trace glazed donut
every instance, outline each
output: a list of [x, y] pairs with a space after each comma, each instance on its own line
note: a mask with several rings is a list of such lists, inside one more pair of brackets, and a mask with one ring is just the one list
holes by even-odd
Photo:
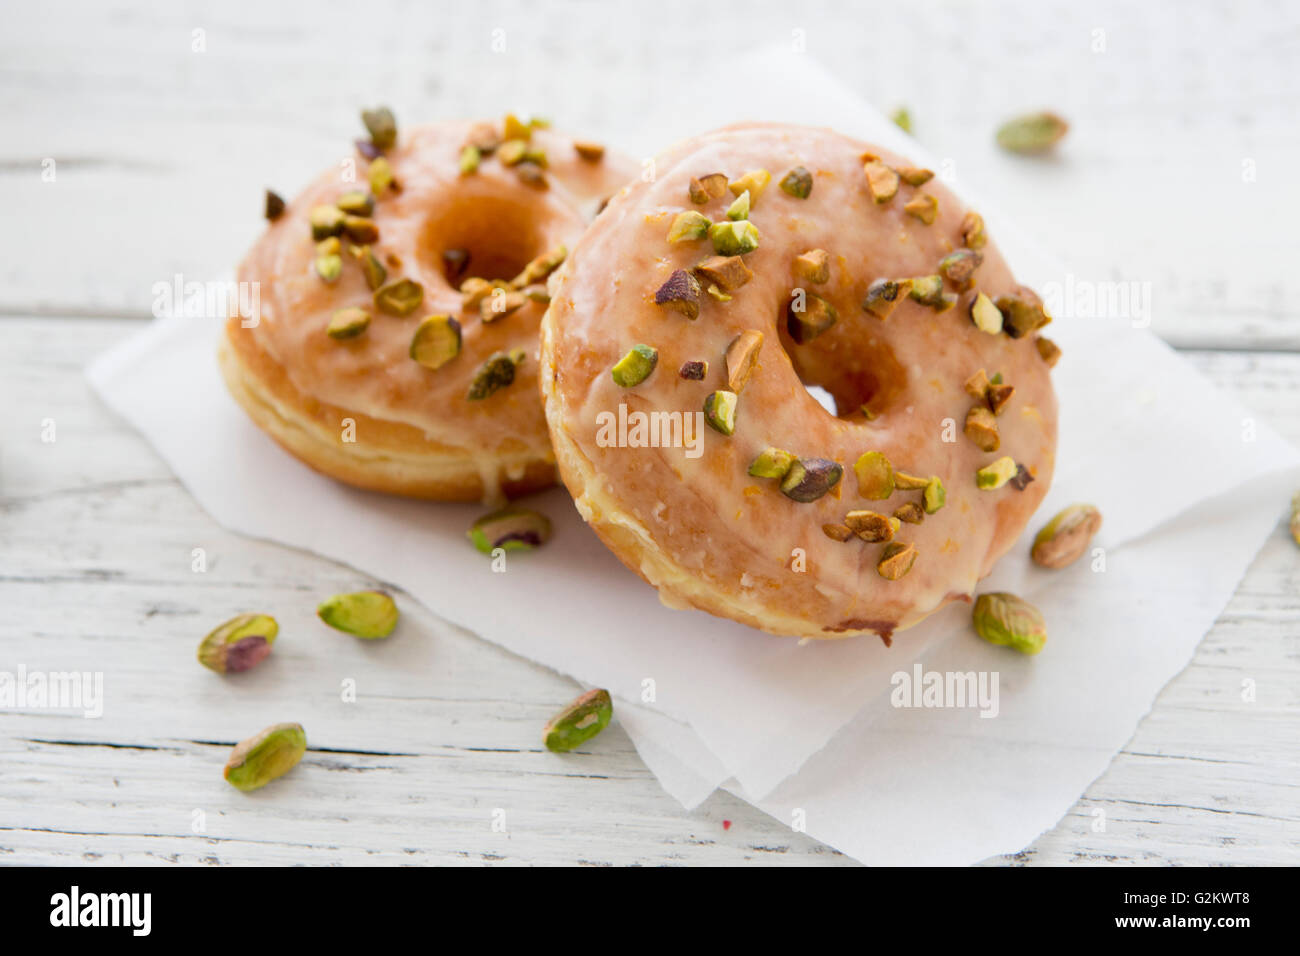
[[599, 147], [508, 116], [505, 123], [452, 122], [413, 128], [398, 137], [390, 112], [368, 113], [372, 139], [358, 142], [354, 181], [343, 180], [338, 167], [323, 174], [287, 205], [268, 192], [268, 227], [238, 269], [238, 280], [258, 288], [259, 315], [229, 317], [218, 359], [230, 391], [255, 422], [290, 452], [321, 472], [358, 487], [430, 499], [497, 501], [554, 483], [554, 462], [537, 393], [536, 333], [546, 304], [546, 278], [585, 229], [598, 204], [635, 173], [631, 165]]
[[[541, 389], [560, 472], [583, 517], [620, 560], [654, 586], [667, 606], [697, 608], [777, 634], [822, 639], [874, 631], [885, 641], [951, 600], [967, 597], [1016, 539], [1050, 485], [1058, 417], [1049, 371], [1060, 351], [1036, 331], [1050, 320], [1034, 292], [1018, 286], [976, 215], [931, 176], [900, 157], [825, 129], [744, 124], [688, 140], [655, 159], [656, 180], [625, 185], [561, 266], [542, 328]], [[829, 413], [808, 389], [815, 385], [833, 397], [837, 414]]]

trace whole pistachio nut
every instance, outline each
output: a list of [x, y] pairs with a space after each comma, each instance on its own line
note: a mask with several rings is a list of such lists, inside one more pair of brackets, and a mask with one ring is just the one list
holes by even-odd
[[783, 177], [779, 184], [780, 188], [790, 196], [801, 199], [807, 199], [813, 189], [813, 176], [804, 166], [796, 166]]
[[467, 398], [472, 401], [484, 400], [502, 388], [508, 386], [514, 382], [518, 365], [525, 360], [525, 353], [520, 348], [507, 353], [496, 353], [489, 357], [477, 371], [467, 394]]
[[834, 306], [826, 300], [814, 294], [805, 291], [802, 295], [793, 295], [787, 304], [786, 317], [787, 330], [792, 340], [798, 344], [804, 344], [818, 337], [837, 323], [838, 313]]
[[884, 500], [891, 496], [895, 489], [895, 473], [891, 464], [883, 453], [875, 451], [869, 451], [860, 456], [855, 463], [854, 470], [857, 477], [861, 497], [874, 500]]
[[497, 547], [509, 551], [532, 550], [546, 543], [552, 535], [552, 526], [549, 518], [539, 512], [520, 507], [510, 506], [483, 516], [476, 520], [468, 532], [468, 537], [478, 551], [490, 555]]
[[796, 456], [782, 449], [770, 446], [755, 458], [749, 467], [747, 472], [750, 476], [766, 478], [784, 478], [795, 461]]
[[667, 238], [670, 243], [700, 240], [707, 236], [712, 223], [707, 217], [698, 212], [692, 210], [679, 213], [673, 220]]
[[733, 392], [725, 390], [716, 390], [706, 397], [703, 408], [706, 422], [715, 430], [724, 435], [729, 436], [734, 433], [738, 396]]
[[640, 384], [648, 378], [657, 365], [658, 353], [655, 348], [642, 344], [636, 344], [611, 369], [611, 376], [616, 384], [624, 388], [633, 387]]
[[752, 222], [746, 220], [719, 222], [711, 226], [708, 234], [717, 253], [724, 256], [741, 255], [754, 251], [759, 246], [759, 232]]
[[372, 143], [381, 150], [390, 148], [395, 144], [397, 132], [395, 117], [391, 110], [386, 107], [379, 107], [371, 110], [364, 110], [361, 115], [362, 121], [370, 135]]
[[1007, 592], [991, 592], [978, 596], [972, 610], [972, 619], [976, 632], [982, 639], [999, 646], [1008, 646], [1022, 653], [1031, 655], [1039, 653], [1044, 647], [1047, 637], [1045, 622], [1037, 608], [1015, 595]]
[[899, 301], [911, 294], [913, 283], [912, 279], [897, 280], [881, 278], [871, 282], [862, 305], [863, 309], [882, 321], [890, 316]]
[[336, 629], [363, 639], [376, 639], [388, 637], [396, 626], [399, 615], [398, 608], [390, 595], [381, 591], [369, 590], [335, 595], [318, 604], [317, 614], [324, 623]]
[[1068, 131], [1068, 123], [1056, 114], [1048, 111], [1043, 111], [1019, 116], [1004, 123], [997, 131], [996, 138], [998, 145], [1009, 151], [1022, 154], [1040, 153], [1048, 149], [1064, 137]]
[[1064, 509], [1052, 518], [1036, 535], [1031, 551], [1033, 561], [1043, 567], [1054, 569], [1062, 568], [1072, 563], [1085, 553], [1092, 538], [1100, 528], [1102, 521], [1101, 513], [1093, 506], [1086, 504], [1075, 504]]
[[772, 176], [766, 169], [756, 169], [747, 172], [736, 180], [728, 183], [728, 188], [734, 196], [739, 196], [744, 192], [749, 191], [751, 205], [757, 203], [762, 193], [766, 188]]
[[581, 695], [552, 717], [543, 730], [543, 740], [548, 750], [559, 753], [571, 751], [600, 733], [608, 724], [612, 716], [612, 702], [608, 690], [596, 689]]
[[983, 490], [994, 490], [1000, 488], [1017, 475], [1018, 468], [1014, 460], [1008, 456], [1004, 456], [984, 467], [977, 470], [976, 477], [976, 486]]
[[822, 458], [799, 458], [791, 466], [782, 480], [781, 491], [789, 498], [800, 503], [808, 503], [817, 500], [826, 494], [838, 484], [842, 476], [842, 467], [836, 462]]
[[212, 670], [222, 673], [234, 673], [250, 669], [270, 654], [272, 645], [278, 633], [278, 624], [272, 616], [259, 613], [244, 613], [226, 621], [207, 635], [200, 643], [197, 654], [200, 663]]
[[365, 332], [371, 321], [371, 314], [366, 310], [359, 307], [350, 307], [337, 310], [333, 313], [326, 331], [331, 338], [342, 340], [356, 337]]
[[423, 319], [413, 335], [409, 349], [409, 356], [424, 367], [437, 370], [460, 354], [462, 343], [462, 332], [460, 322], [451, 316], [434, 314]]
[[373, 296], [374, 305], [378, 310], [394, 316], [403, 317], [409, 315], [419, 307], [423, 298], [423, 288], [421, 284], [410, 279], [405, 278], [384, 285], [374, 291]]
[[933, 476], [928, 481], [923, 491], [923, 507], [926, 514], [934, 514], [943, 507], [946, 502], [946, 491], [941, 481], [937, 476]]
[[269, 221], [273, 222], [279, 219], [283, 213], [286, 205], [284, 199], [272, 190], [266, 188], [265, 195], [264, 216]]
[[687, 270], [679, 269], [674, 271], [656, 292], [654, 301], [657, 305], [664, 306], [677, 310], [691, 320], [698, 318], [703, 290], [698, 279]]
[[232, 785], [242, 791], [256, 790], [291, 770], [302, 759], [306, 749], [306, 738], [302, 725], [295, 723], [279, 723], [266, 728], [257, 734], [240, 742], [233, 750], [224, 768], [224, 777]]

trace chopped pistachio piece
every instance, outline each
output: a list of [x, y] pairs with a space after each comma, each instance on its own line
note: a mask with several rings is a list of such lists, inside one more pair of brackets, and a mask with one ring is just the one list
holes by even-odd
[[581, 140], [575, 140], [573, 144], [576, 152], [581, 159], [590, 162], [598, 162], [602, 160], [605, 152], [605, 146], [591, 141]]
[[1006, 122], [997, 131], [996, 138], [998, 145], [1009, 151], [1021, 154], [1041, 153], [1051, 147], [1066, 135], [1069, 127], [1066, 121], [1052, 112], [1044, 111], [1020, 116]]
[[980, 292], [972, 302], [970, 308], [970, 315], [973, 323], [980, 331], [994, 335], [998, 334], [1002, 331], [1003, 319], [1001, 312], [987, 294]]
[[866, 162], [864, 167], [868, 188], [875, 202], [881, 204], [888, 202], [896, 195], [899, 185], [899, 178], [896, 172], [878, 159], [873, 159]]
[[822, 525], [822, 529], [824, 534], [834, 540], [840, 542], [845, 542], [854, 536], [854, 532], [847, 525], [827, 523]]
[[988, 389], [990, 384], [985, 371], [982, 367], [964, 383], [964, 390], [973, 398], [980, 401], [985, 401]]
[[493, 289], [502, 287], [500, 283], [483, 279], [478, 277], [471, 277], [463, 281], [459, 288], [462, 298], [462, 308], [468, 310], [477, 309], [484, 298], [491, 293]]
[[537, 256], [526, 265], [519, 275], [510, 282], [513, 287], [520, 288], [544, 280], [566, 260], [568, 252], [566, 245], [560, 245], [550, 250]]
[[409, 356], [424, 367], [437, 370], [460, 354], [462, 343], [462, 332], [460, 322], [448, 315], [435, 314], [428, 316], [421, 321], [412, 338], [409, 348]]
[[543, 189], [549, 188], [543, 168], [540, 164], [528, 160], [518, 163], [515, 167], [516, 173], [521, 182], [532, 187]]
[[895, 491], [895, 472], [883, 452], [869, 451], [860, 456], [853, 466], [857, 478], [861, 497], [874, 500], [883, 500], [889, 498]]
[[458, 163], [459, 172], [463, 175], [469, 175], [474, 173], [478, 170], [483, 154], [477, 146], [467, 144], [461, 150]]
[[655, 370], [659, 354], [655, 348], [642, 344], [636, 344], [612, 367], [611, 374], [614, 382], [621, 387], [628, 388], [641, 384]]
[[984, 405], [979, 405], [971, 407], [965, 419], [964, 434], [978, 447], [983, 451], [990, 452], [998, 450], [1000, 443], [1000, 437], [996, 420], [993, 413]]
[[929, 479], [923, 492], [923, 507], [926, 514], [934, 514], [943, 507], [946, 502], [946, 491], [941, 481], [936, 475]]
[[862, 305], [863, 309], [882, 321], [890, 316], [898, 303], [912, 292], [914, 280], [909, 279], [897, 280], [881, 278], [872, 282], [868, 289]]
[[483, 122], [475, 125], [471, 130], [467, 140], [467, 145], [472, 145], [484, 155], [492, 154], [500, 144], [502, 138], [495, 124], [488, 122]]
[[372, 161], [382, 155], [382, 151], [377, 147], [368, 139], [358, 139], [354, 141], [354, 145], [361, 156], [368, 161]]
[[380, 236], [376, 225], [372, 219], [364, 217], [347, 215], [344, 222], [344, 231], [350, 240], [359, 244], [369, 244], [375, 242]]
[[507, 140], [516, 139], [526, 141], [531, 137], [532, 128], [529, 124], [525, 123], [512, 113], [507, 113], [503, 123], [503, 139]]
[[524, 161], [528, 150], [528, 144], [524, 139], [516, 138], [506, 138], [497, 148], [495, 152], [496, 157], [503, 165], [514, 166]]
[[[838, 320], [837, 310], [829, 302], [814, 294], [805, 292], [803, 296], [792, 296], [787, 306], [787, 330], [795, 343], [804, 344], [816, 338], [835, 325]], [[802, 300], [803, 309], [799, 309]]]
[[484, 400], [500, 389], [509, 385], [515, 380], [517, 367], [525, 360], [525, 354], [522, 349], [515, 349], [508, 353], [495, 353], [478, 369], [467, 394], [467, 398], [472, 401]]
[[1014, 394], [1015, 390], [1014, 386], [1000, 383], [995, 385], [991, 383], [986, 394], [986, 401], [989, 409], [996, 415], [1000, 415], [1008, 402]]
[[959, 288], [963, 287], [971, 278], [978, 267], [982, 264], [983, 258], [982, 253], [967, 249], [959, 249], [944, 257], [939, 263], [938, 270], [942, 276]]
[[909, 185], [915, 187], [919, 187], [930, 181], [934, 176], [933, 171], [924, 168], [914, 167], [901, 167], [896, 170], [900, 178]]
[[688, 189], [689, 199], [696, 204], [705, 204], [711, 200], [720, 198], [726, 193], [728, 181], [725, 174], [719, 172], [709, 174], [705, 176], [691, 179]]
[[789, 499], [802, 503], [809, 503], [822, 497], [838, 484], [842, 476], [842, 467], [836, 462], [821, 458], [798, 458], [791, 466], [782, 480], [781, 490]]
[[1017, 286], [1014, 292], [1000, 296], [994, 302], [1003, 315], [1003, 329], [1010, 337], [1018, 339], [1051, 322], [1038, 295], [1024, 286]]
[[397, 625], [399, 614], [396, 604], [390, 595], [382, 591], [370, 590], [332, 596], [319, 604], [316, 613], [324, 623], [336, 629], [363, 639], [379, 639], [388, 637]]
[[674, 219], [671, 225], [667, 240], [672, 243], [698, 240], [706, 237], [712, 224], [708, 218], [695, 211], [685, 211], [678, 214]]
[[367, 310], [357, 307], [351, 307], [336, 310], [332, 315], [327, 327], [327, 335], [335, 339], [347, 339], [356, 337], [365, 332], [371, 321], [371, 315]]
[[917, 302], [932, 307], [937, 307], [941, 304], [943, 297], [943, 277], [936, 274], [914, 278], [909, 291], [910, 297]]
[[1018, 470], [1015, 462], [1010, 456], [1005, 456], [976, 471], [976, 484], [978, 488], [985, 490], [992, 490], [1000, 488], [1016, 475]]
[[823, 249], [812, 249], [798, 256], [793, 261], [793, 270], [796, 277], [808, 282], [816, 284], [825, 283], [829, 278], [829, 254]]
[[893, 471], [894, 483], [895, 490], [920, 490], [925, 488], [929, 482], [928, 478], [916, 476], [897, 470]]
[[891, 540], [900, 526], [900, 519], [868, 510], [852, 510], [845, 515], [844, 522], [859, 538], [869, 543], [878, 543]]
[[796, 456], [784, 450], [773, 446], [769, 446], [755, 458], [749, 467], [747, 472], [750, 476], [765, 478], [784, 478], [796, 460]]
[[898, 542], [891, 542], [882, 549], [881, 558], [877, 565], [878, 574], [889, 580], [898, 580], [908, 573], [912, 568], [917, 557], [917, 549], [911, 544], [905, 544]]
[[712, 298], [721, 303], [732, 301], [733, 296], [724, 292], [715, 284], [712, 283], [707, 286], [706, 291]]
[[813, 189], [813, 176], [804, 166], [796, 166], [783, 177], [779, 184], [780, 188], [790, 196], [801, 199], [807, 199]]
[[549, 163], [548, 158], [544, 149], [534, 144], [530, 144], [524, 153], [523, 162], [532, 163], [543, 168], [549, 168]]
[[1022, 491], [1031, 483], [1035, 480], [1034, 477], [1027, 468], [1023, 464], [1017, 463], [1016, 468], [1016, 473], [1009, 479], [1008, 484], [1017, 490]]
[[370, 164], [368, 170], [368, 180], [372, 194], [377, 197], [381, 196], [390, 188], [396, 189], [397, 185], [389, 162], [385, 157], [381, 156], [374, 159]]
[[923, 193], [914, 197], [903, 206], [905, 212], [927, 225], [933, 224], [937, 218], [938, 208], [938, 202], [935, 197], [927, 193]]
[[371, 250], [369, 246], [351, 246], [349, 251], [352, 256], [358, 260], [368, 287], [373, 291], [383, 285], [387, 278], [387, 270]]
[[279, 722], [236, 744], [224, 768], [223, 777], [233, 786], [242, 791], [256, 790], [289, 772], [302, 758], [306, 750], [306, 737], [301, 724]]
[[750, 213], [750, 195], [748, 189], [740, 194], [730, 205], [726, 211], [727, 218], [733, 221], [737, 221], [748, 220]]
[[444, 275], [450, 284], [454, 285], [458, 284], [467, 272], [472, 257], [468, 250], [461, 248], [449, 248], [443, 250], [441, 254]]
[[273, 222], [279, 219], [282, 215], [286, 205], [284, 199], [270, 189], [266, 189], [265, 194], [264, 215], [267, 220]]
[[342, 233], [347, 215], [335, 206], [319, 205], [312, 208], [309, 217], [313, 241], [320, 241], [332, 236], [336, 236]]
[[524, 296], [530, 301], [542, 304], [549, 304], [551, 297], [547, 285], [540, 283], [536, 283], [524, 287], [521, 291]]
[[551, 718], [543, 729], [543, 740], [548, 750], [558, 753], [569, 752], [600, 733], [608, 724], [612, 716], [612, 701], [608, 690], [597, 689], [580, 696]]
[[1062, 568], [1072, 563], [1085, 553], [1092, 538], [1101, 527], [1102, 519], [1098, 509], [1089, 504], [1077, 504], [1068, 507], [1056, 514], [1036, 535], [1031, 552], [1031, 559], [1040, 566], [1052, 569]]
[[894, 511], [893, 516], [903, 522], [914, 524], [920, 524], [924, 519], [924, 511], [921, 505], [915, 502], [907, 502]]
[[759, 232], [752, 222], [745, 220], [715, 223], [709, 230], [709, 236], [717, 253], [724, 256], [738, 255], [751, 252], [759, 246]]
[[349, 215], [367, 217], [373, 213], [374, 207], [374, 199], [369, 192], [361, 190], [352, 190], [341, 195], [335, 204], [338, 208]]
[[700, 360], [690, 360], [683, 363], [679, 370], [679, 375], [682, 379], [696, 381], [701, 381], [707, 376], [708, 368], [708, 362]]
[[520, 291], [512, 289], [494, 289], [491, 293], [480, 301], [479, 306], [480, 319], [484, 324], [489, 324], [512, 314], [527, 304], [528, 300]]
[[674, 271], [660, 288], [655, 292], [655, 304], [673, 308], [692, 320], [698, 318], [703, 291], [699, 282], [689, 271], [679, 269]]
[[738, 395], [742, 393], [756, 366], [764, 337], [762, 333], [754, 330], [746, 330], [735, 337], [728, 346], [725, 356], [727, 375], [727, 388]]
[[906, 107], [899, 107], [893, 111], [890, 117], [894, 124], [905, 132], [911, 134], [913, 130], [910, 112]]
[[1000, 385], [1003, 381], [1003, 377], [1000, 371], [994, 375], [990, 378], [990, 385]]
[[1037, 608], [1013, 594], [1005, 592], [990, 592], [978, 596], [972, 609], [972, 622], [977, 634], [987, 642], [1000, 646], [1007, 646], [1022, 653], [1030, 655], [1039, 653], [1044, 647], [1047, 637], [1045, 622]]
[[342, 257], [336, 253], [318, 255], [315, 260], [315, 270], [321, 279], [328, 283], [334, 283], [340, 278], [342, 270]]
[[729, 436], [734, 433], [738, 397], [735, 393], [724, 390], [713, 391], [706, 399], [703, 408], [706, 422], [717, 431], [724, 435]]
[[747, 172], [736, 180], [728, 183], [727, 187], [735, 196], [739, 196], [747, 190], [750, 194], [750, 204], [756, 204], [770, 181], [771, 177], [769, 172], [764, 169], [755, 169]]
[[490, 556], [497, 547], [509, 551], [532, 550], [546, 543], [552, 535], [552, 524], [547, 516], [539, 512], [515, 506], [509, 506], [478, 518], [467, 532], [467, 536], [479, 552]]
[[724, 292], [733, 292], [748, 283], [753, 277], [753, 273], [748, 267], [741, 256], [711, 256], [695, 266], [694, 273], [717, 285]]
[[386, 107], [379, 107], [372, 110], [363, 110], [361, 116], [363, 123], [370, 135], [371, 142], [381, 150], [390, 148], [395, 144], [397, 132], [395, 117], [391, 110]]
[[388, 314], [401, 317], [411, 314], [418, 308], [423, 298], [423, 288], [419, 283], [409, 279], [403, 279], [384, 285], [374, 291], [373, 300], [376, 308]]
[[973, 211], [968, 211], [963, 218], [961, 225], [961, 233], [965, 247], [976, 250], [983, 248], [987, 241], [983, 218], [977, 213]]
[[1042, 336], [1035, 337], [1035, 344], [1036, 348], [1044, 362], [1051, 368], [1055, 366], [1062, 353], [1060, 348], [1052, 341]]

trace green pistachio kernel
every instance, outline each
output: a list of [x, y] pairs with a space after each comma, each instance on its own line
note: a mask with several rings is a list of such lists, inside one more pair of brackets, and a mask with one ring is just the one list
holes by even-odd
[[413, 335], [409, 348], [409, 356], [424, 367], [437, 370], [460, 354], [462, 343], [462, 331], [459, 321], [449, 315], [433, 314], [423, 319]]
[[829, 302], [814, 294], [805, 292], [803, 294], [793, 296], [787, 305], [786, 323], [788, 332], [796, 344], [803, 344], [817, 337], [835, 325], [838, 320], [838, 312]]
[[979, 330], [983, 332], [996, 335], [1002, 331], [1003, 317], [1001, 312], [987, 294], [980, 292], [970, 306], [970, 313], [972, 321]]
[[341, 195], [335, 204], [338, 208], [349, 215], [367, 217], [373, 213], [374, 207], [374, 198], [369, 192], [361, 190], [352, 190]]
[[738, 396], [733, 392], [722, 390], [716, 390], [706, 397], [703, 408], [706, 422], [714, 429], [724, 435], [729, 436], [734, 433]]
[[508, 166], [514, 166], [524, 161], [528, 151], [528, 145], [525, 140], [517, 138], [507, 138], [497, 149], [495, 155], [502, 164]]
[[363, 123], [370, 135], [372, 143], [381, 150], [389, 148], [395, 144], [397, 133], [396, 123], [394, 115], [388, 107], [380, 107], [372, 110], [363, 110], [361, 116]]
[[515, 288], [522, 288], [542, 281], [563, 264], [568, 254], [567, 246], [562, 244], [535, 257], [526, 264], [524, 268], [509, 284]]
[[1100, 528], [1102, 521], [1101, 514], [1093, 505], [1077, 504], [1065, 508], [1051, 519], [1035, 536], [1031, 552], [1031, 559], [1040, 566], [1055, 569], [1066, 567], [1084, 554], [1092, 538]]
[[517, 367], [526, 359], [523, 349], [515, 349], [508, 353], [495, 353], [478, 369], [467, 394], [467, 398], [472, 401], [484, 400], [502, 388], [511, 384], [515, 381]]
[[1019, 286], [1011, 293], [999, 296], [994, 302], [1003, 315], [1003, 331], [1012, 338], [1018, 339], [1050, 323], [1050, 319], [1039, 296], [1027, 287]]
[[913, 130], [911, 118], [909, 110], [905, 107], [897, 107], [890, 116], [891, 120], [901, 129], [905, 132], [911, 134]]
[[318, 604], [317, 613], [323, 622], [336, 629], [363, 639], [376, 639], [388, 637], [396, 626], [399, 615], [398, 608], [390, 595], [381, 591], [370, 590], [335, 595]]
[[325, 254], [316, 256], [315, 263], [315, 270], [321, 279], [328, 283], [334, 283], [340, 278], [342, 271], [342, 258], [337, 254]]
[[548, 750], [559, 753], [569, 752], [600, 733], [608, 724], [612, 716], [612, 703], [608, 690], [598, 689], [587, 692], [577, 698], [550, 719], [543, 730], [543, 740]]
[[279, 723], [271, 726], [238, 744], [233, 750], [224, 769], [224, 778], [241, 792], [255, 790], [290, 771], [302, 758], [306, 750], [305, 732], [299, 723]]
[[868, 188], [874, 200], [878, 204], [889, 202], [897, 193], [899, 186], [899, 178], [896, 172], [878, 159], [871, 159], [864, 164], [864, 170], [867, 180]]
[[267, 656], [278, 633], [278, 622], [269, 615], [257, 613], [245, 613], [228, 620], [205, 636], [198, 648], [197, 657], [202, 665], [220, 673], [239, 672], [250, 669]]
[[724, 256], [740, 255], [748, 253], [759, 247], [759, 232], [752, 222], [744, 220], [714, 223], [710, 228], [708, 234], [717, 253]]
[[387, 281], [387, 269], [372, 252], [369, 246], [351, 246], [350, 251], [351, 255], [359, 261], [368, 287], [373, 291], [379, 288]]
[[371, 321], [371, 314], [363, 308], [357, 307], [350, 307], [336, 310], [332, 315], [326, 331], [331, 338], [338, 339], [347, 339], [356, 337], [365, 332]]
[[469, 175], [476, 172], [482, 159], [482, 152], [477, 146], [470, 144], [463, 147], [460, 154], [458, 164], [459, 172], [463, 175]]
[[368, 170], [368, 181], [372, 192], [376, 197], [381, 196], [390, 188], [395, 187], [396, 183], [389, 161], [385, 157], [381, 156], [371, 161]]
[[1000, 488], [1017, 475], [1018, 468], [1015, 462], [1010, 456], [1004, 456], [977, 471], [976, 476], [976, 483], [978, 488], [986, 490], [994, 490]]
[[750, 195], [747, 189], [741, 193], [730, 205], [726, 211], [726, 215], [729, 220], [736, 221], [748, 220], [750, 213]]
[[655, 348], [642, 344], [637, 344], [630, 349], [619, 362], [614, 365], [611, 372], [614, 382], [621, 387], [627, 388], [639, 385], [649, 377], [657, 365], [658, 353]]
[[929, 479], [909, 474], [896, 469], [893, 473], [895, 490], [922, 490], [929, 484]]
[[373, 302], [377, 309], [388, 314], [401, 317], [409, 315], [419, 307], [423, 298], [423, 288], [419, 283], [409, 279], [402, 279], [395, 282], [384, 285], [374, 291]]
[[801, 199], [807, 199], [813, 189], [813, 176], [804, 166], [796, 166], [787, 173], [779, 183], [780, 188], [790, 196]]
[[508, 551], [532, 550], [546, 543], [551, 538], [552, 526], [547, 515], [525, 508], [510, 506], [483, 516], [476, 520], [466, 534], [479, 552], [489, 555], [498, 547]]
[[873, 281], [869, 286], [862, 304], [863, 309], [882, 321], [887, 319], [900, 301], [911, 293], [913, 286], [913, 279], [895, 280], [882, 278]]
[[909, 294], [914, 301], [934, 308], [939, 306], [943, 300], [943, 277], [937, 274], [913, 278]]
[[707, 217], [695, 211], [685, 211], [678, 214], [673, 220], [667, 238], [672, 243], [698, 240], [706, 237], [712, 224]]
[[843, 472], [842, 466], [832, 460], [821, 458], [799, 458], [791, 466], [782, 480], [781, 490], [789, 499], [802, 503], [809, 503], [818, 499], [825, 495], [839, 483]]
[[320, 205], [312, 208], [309, 218], [313, 240], [320, 241], [332, 236], [336, 236], [342, 233], [347, 214], [335, 206]]
[[860, 497], [876, 500], [888, 499], [895, 491], [895, 473], [890, 462], [882, 452], [870, 451], [860, 456], [853, 466], [858, 480]]
[[1054, 113], [1045, 111], [1020, 116], [1006, 122], [997, 131], [996, 138], [998, 145], [1009, 151], [1024, 154], [1040, 153], [1050, 148], [1065, 136], [1069, 127], [1066, 121]]
[[770, 478], [784, 478], [789, 471], [795, 460], [795, 456], [791, 453], [773, 446], [769, 446], [755, 458], [748, 468], [748, 474], [753, 477]]
[[1022, 653], [1030, 655], [1039, 653], [1044, 647], [1047, 637], [1045, 622], [1041, 613], [1037, 608], [1015, 595], [1007, 592], [991, 592], [980, 595], [976, 600], [972, 610], [972, 621], [978, 635], [987, 642], [1000, 646], [1008, 646]]
[[739, 196], [747, 190], [751, 195], [750, 204], [757, 204], [758, 200], [770, 181], [771, 177], [769, 172], [764, 169], [756, 169], [747, 172], [736, 180], [728, 183], [728, 188], [734, 196]]
[[915, 196], [903, 206], [905, 212], [927, 225], [933, 224], [937, 218], [938, 210], [938, 200], [933, 196], [927, 193]]
[[512, 113], [507, 113], [503, 122], [503, 138], [507, 140], [516, 139], [527, 141], [531, 137], [532, 128], [530, 124], [525, 123]]
[[344, 233], [354, 242], [360, 244], [369, 244], [375, 242], [379, 237], [379, 231], [373, 219], [348, 215], [344, 223]]
[[923, 491], [923, 506], [926, 514], [934, 514], [942, 508], [946, 501], [946, 491], [940, 479], [936, 476], [930, 478]]
[[978, 267], [982, 264], [983, 254], [974, 250], [963, 248], [955, 251], [946, 256], [939, 262], [938, 271], [945, 278], [959, 288], [964, 286], [971, 278]]
[[881, 557], [877, 565], [878, 573], [888, 580], [898, 580], [907, 574], [915, 563], [918, 553], [914, 545], [897, 542], [891, 542], [882, 549]]

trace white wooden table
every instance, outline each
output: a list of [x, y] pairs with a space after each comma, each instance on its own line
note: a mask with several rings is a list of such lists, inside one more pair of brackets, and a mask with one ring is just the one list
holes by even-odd
[[[191, 658], [199, 636], [237, 609], [268, 608], [286, 628], [307, 628], [318, 596], [368, 583], [344, 567], [224, 532], [202, 513], [143, 440], [98, 404], [82, 379], [83, 364], [148, 319], [154, 282], [220, 276], [256, 234], [262, 187], [292, 191], [356, 135], [356, 107], [387, 101], [405, 118], [546, 111], [572, 128], [599, 131], [654, 100], [658, 73], [803, 30], [809, 52], [883, 108], [910, 105], [919, 138], [1040, 237], [1084, 278], [1151, 282], [1157, 331], [1294, 441], [1300, 441], [1300, 273], [1290, 216], [1300, 209], [1300, 25], [1294, 4], [1070, 4], [876, 4], [871, 9], [753, 0], [732, 11], [682, 3], [655, 10], [580, 2], [295, 4], [86, 2], [14, 6], [0, 35], [0, 398], [0, 669], [104, 670], [108, 703], [100, 721], [36, 711], [0, 711], [0, 862], [205, 863], [846, 863], [846, 859], [721, 792], [689, 813], [660, 790], [617, 725], [578, 755], [560, 758], [538, 747], [537, 727], [576, 690], [569, 681], [456, 629], [403, 598], [403, 641], [420, 642], [428, 661], [417, 676], [385, 668], [382, 651], [334, 641], [327, 654], [290, 643], [234, 686], [199, 670]], [[1299, 862], [1300, 556], [1280, 523], [1215, 627], [1119, 756], [1054, 829], [1004, 863], [1292, 863]], [[312, 737], [306, 768], [252, 797], [235, 793], [218, 776], [231, 742], [274, 719], [276, 700], [289, 697]], [[1074, 126], [1056, 159], [1016, 160], [990, 147], [991, 131], [1004, 116], [1038, 105], [1058, 109]], [[335, 689], [340, 671], [358, 679], [362, 699], [342, 716]], [[206, 574], [190, 569], [194, 547], [208, 554]], [[491, 828], [496, 807], [507, 809], [506, 832]], [[1268, 690], [1243, 702], [1243, 679]], [[1105, 809], [1106, 830], [1094, 831], [1094, 808]]]

